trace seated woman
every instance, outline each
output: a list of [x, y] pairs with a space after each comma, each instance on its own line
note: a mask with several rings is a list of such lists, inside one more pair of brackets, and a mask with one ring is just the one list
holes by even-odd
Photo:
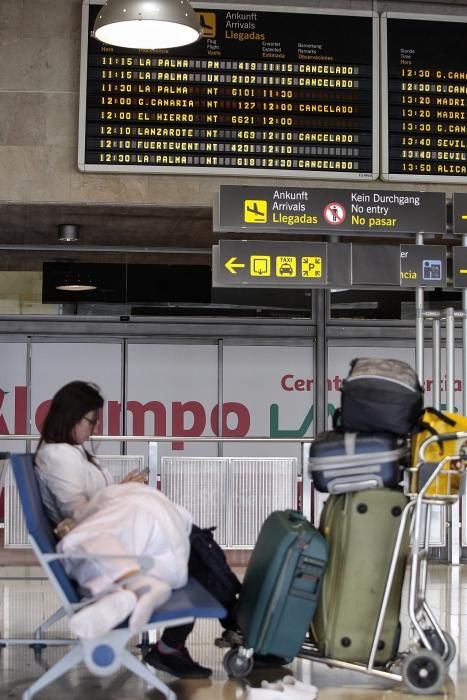
[[[61, 388], [54, 396], [43, 426], [35, 460], [39, 476], [42, 498], [51, 519], [57, 524], [67, 517], [73, 520], [73, 528], [60, 542], [58, 548], [63, 553], [76, 555], [66, 563], [67, 572], [74, 577], [85, 591], [95, 595], [114, 584], [115, 591], [103, 598], [100, 607], [97, 603], [82, 609], [74, 617], [75, 631], [81, 631], [81, 636], [94, 634], [112, 618], [113, 626], [131, 614], [130, 624], [136, 629], [146, 622], [154, 608], [167, 600], [172, 589], [183, 586], [187, 582], [192, 517], [188, 511], [172, 502], [159, 491], [140, 483], [146, 477], [135, 472], [129, 474], [121, 484], [114, 484], [112, 476], [83, 445], [93, 435], [104, 401], [96, 385], [75, 380]], [[160, 640], [145, 657], [145, 661], [157, 668], [179, 677], [208, 677], [213, 672], [193, 661], [185, 646], [185, 641], [193, 627], [193, 623], [165, 629]], [[138, 574], [134, 559], [125, 558], [125, 554], [148, 555], [153, 557], [154, 565], [147, 573]], [[112, 558], [92, 561], [79, 558], [79, 552], [116, 555]]]

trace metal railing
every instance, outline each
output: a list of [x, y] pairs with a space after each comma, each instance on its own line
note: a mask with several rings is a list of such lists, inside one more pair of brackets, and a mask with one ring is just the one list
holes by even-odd
[[[270, 512], [277, 509], [300, 508], [306, 517], [311, 520], [313, 509], [311, 479], [304, 477], [311, 439], [255, 437], [229, 438], [216, 437], [158, 436], [131, 436], [127, 435], [103, 436], [98, 435], [99, 443], [148, 443], [149, 484], [154, 487], [158, 486], [175, 502], [191, 510], [196, 523], [202, 526], [218, 525], [217, 539], [225, 547], [250, 549], [254, 546], [261, 524]], [[160, 455], [160, 443], [178, 443], [239, 443], [243, 445], [264, 443], [268, 448], [272, 444], [290, 444], [300, 446], [300, 457], [243, 456], [239, 457], [205, 457]], [[20, 517], [14, 505], [16, 501], [10, 483], [7, 504], [13, 504], [11, 512], [14, 521], [6, 527], [6, 533], [14, 533], [10, 545], [24, 547]], [[10, 441], [26, 441], [30, 450], [30, 442], [37, 442], [40, 435], [7, 435], [0, 438]], [[105, 455], [107, 463], [113, 459], [111, 455]], [[117, 462], [122, 456], [117, 454], [113, 457]], [[6, 508], [5, 519], [9, 515]]]

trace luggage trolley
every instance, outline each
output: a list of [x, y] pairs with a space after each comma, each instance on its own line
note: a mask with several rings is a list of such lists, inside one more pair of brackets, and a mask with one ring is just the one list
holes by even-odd
[[[456, 653], [456, 646], [451, 636], [441, 628], [426, 599], [427, 568], [428, 560], [429, 512], [432, 505], [448, 506], [459, 498], [463, 475], [467, 467], [467, 432], [456, 432], [429, 437], [420, 445], [416, 466], [405, 469], [404, 480], [404, 491], [409, 500], [403, 511], [394, 547], [378, 619], [367, 664], [325, 657], [310, 638], [306, 638], [297, 657], [323, 663], [331, 667], [361, 672], [391, 680], [404, 683], [411, 692], [417, 694], [435, 694], [446, 679], [448, 668]], [[408, 601], [408, 612], [410, 623], [409, 647], [383, 666], [375, 662], [400, 550], [407, 526], [411, 527], [412, 551]], [[249, 674], [252, 669], [254, 649], [248, 648], [245, 638], [244, 644], [230, 649], [224, 657], [224, 666], [230, 676], [240, 678]], [[454, 440], [464, 441], [457, 450], [458, 454], [446, 456], [440, 461], [426, 464], [424, 459], [426, 448], [434, 442], [443, 443]]]
[[[431, 436], [421, 443], [416, 466], [406, 469], [404, 489], [415, 505], [413, 518], [412, 541], [412, 562], [409, 589], [408, 611], [411, 625], [412, 637], [418, 641], [419, 648], [415, 647], [406, 653], [402, 666], [402, 680], [413, 692], [434, 694], [443, 683], [448, 669], [456, 654], [456, 645], [450, 634], [442, 629], [426, 600], [426, 589], [428, 565], [428, 538], [429, 510], [432, 505], [448, 506], [458, 500], [463, 490], [467, 465], [467, 432], [458, 431]], [[442, 444], [457, 441], [453, 454], [446, 455], [438, 462], [425, 462], [425, 455], [428, 448], [435, 443]]]

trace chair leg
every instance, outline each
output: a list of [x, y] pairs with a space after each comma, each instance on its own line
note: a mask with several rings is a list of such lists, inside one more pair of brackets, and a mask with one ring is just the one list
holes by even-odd
[[67, 613], [63, 607], [61, 607], [42, 623], [33, 633], [34, 637], [39, 639], [42, 638], [43, 632], [45, 631], [54, 624], [65, 616]]
[[55, 664], [23, 693], [22, 700], [31, 700], [35, 694], [63, 675], [72, 668], [84, 660], [84, 655], [83, 650], [80, 644], [77, 644], [63, 657]]
[[121, 663], [130, 670], [137, 676], [141, 678], [150, 685], [158, 690], [169, 700], [177, 700], [177, 695], [140, 661], [126, 649], [123, 649], [121, 657]]

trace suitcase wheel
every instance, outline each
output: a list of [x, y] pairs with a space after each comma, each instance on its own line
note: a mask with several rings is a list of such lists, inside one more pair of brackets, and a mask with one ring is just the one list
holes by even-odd
[[445, 639], [447, 647], [447, 651], [443, 654], [445, 648], [442, 640], [434, 629], [427, 629], [425, 633], [434, 651], [438, 653], [444, 660], [446, 666], [449, 666], [456, 656], [456, 645], [454, 640], [448, 632], [443, 631], [443, 635]]
[[408, 654], [403, 663], [402, 668], [402, 677], [405, 684], [409, 690], [415, 694], [435, 694], [443, 684], [446, 677], [446, 667], [444, 662], [436, 652], [427, 649]]
[[230, 677], [237, 678], [242, 678], [248, 675], [253, 668], [254, 662], [253, 657], [247, 657], [241, 654], [237, 648], [232, 648], [225, 655], [223, 661], [224, 668]]

